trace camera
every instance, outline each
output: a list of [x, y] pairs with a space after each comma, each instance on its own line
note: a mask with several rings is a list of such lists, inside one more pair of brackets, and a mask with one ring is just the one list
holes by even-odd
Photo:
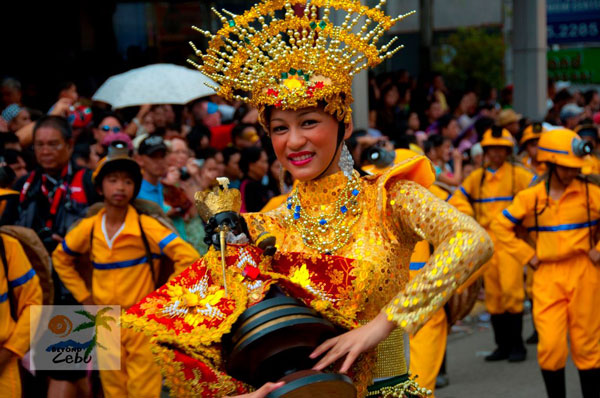
[[393, 163], [395, 159], [395, 151], [388, 151], [381, 147], [382, 143], [379, 143], [365, 150], [365, 157], [368, 163], [375, 165], [376, 168], [383, 168], [387, 167]]

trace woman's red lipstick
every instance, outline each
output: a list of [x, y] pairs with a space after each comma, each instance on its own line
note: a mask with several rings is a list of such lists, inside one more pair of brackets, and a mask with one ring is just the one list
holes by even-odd
[[288, 158], [291, 164], [295, 166], [302, 166], [308, 164], [314, 158], [314, 154], [313, 152], [305, 151], [301, 151], [303, 152], [293, 153], [288, 155]]

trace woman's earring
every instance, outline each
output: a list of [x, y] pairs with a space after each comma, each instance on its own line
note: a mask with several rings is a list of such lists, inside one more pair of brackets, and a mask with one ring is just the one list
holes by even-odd
[[344, 175], [349, 179], [352, 177], [354, 169], [354, 160], [352, 156], [345, 143], [342, 143], [341, 155], [338, 164]]

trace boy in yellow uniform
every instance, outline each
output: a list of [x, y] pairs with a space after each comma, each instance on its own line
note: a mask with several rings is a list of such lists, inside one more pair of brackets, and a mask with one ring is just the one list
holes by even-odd
[[[93, 175], [94, 184], [104, 198], [104, 207], [97, 215], [84, 219], [66, 235], [64, 240], [53, 253], [54, 266], [61, 279], [77, 300], [85, 304], [110, 305], [119, 305], [125, 310], [154, 290], [159, 266], [155, 261], [149, 264], [148, 255], [155, 259], [164, 254], [173, 260], [176, 274], [180, 272], [201, 256], [193, 248], [170, 230], [151, 217], [139, 214], [131, 204], [139, 190], [142, 177], [138, 164], [127, 155], [127, 147], [118, 143], [109, 149], [109, 154], [99, 164]], [[148, 338], [129, 329], [121, 329], [121, 371], [100, 371], [105, 397], [159, 397], [161, 388], [161, 378], [159, 368], [153, 361]], [[81, 253], [89, 253], [93, 267], [91, 293], [87, 288], [84, 281], [75, 269], [76, 256]]]
[[[534, 320], [539, 335], [538, 358], [549, 397], [565, 397], [565, 378], [564, 369], [568, 353], [567, 334], [570, 339], [571, 354], [579, 373], [584, 398], [600, 396], [600, 318], [596, 310], [600, 307], [600, 244], [594, 241], [596, 227], [600, 220], [600, 187], [587, 181], [586, 177], [579, 175], [584, 164], [582, 156], [591, 153], [591, 146], [585, 144], [572, 130], [560, 129], [546, 132], [540, 137], [538, 159], [547, 163], [549, 172], [544, 182], [518, 193], [511, 205], [492, 222], [492, 230], [496, 236], [512, 254], [526, 260], [536, 269], [533, 287], [534, 311]], [[537, 237], [534, 249], [516, 236], [515, 229], [518, 224], [534, 232]]]
[[495, 127], [485, 132], [481, 142], [487, 163], [469, 175], [448, 202], [459, 210], [474, 217], [489, 234], [494, 242], [495, 254], [484, 268], [485, 301], [487, 310], [491, 315], [491, 321], [497, 347], [494, 352], [486, 357], [487, 362], [507, 359], [512, 362], [525, 361], [526, 353], [522, 337], [523, 304], [524, 300], [523, 266], [527, 263], [508, 254], [501, 245], [497, 244], [495, 237], [490, 230], [491, 221], [511, 203], [515, 194], [528, 187], [537, 178], [532, 173], [507, 161], [513, 150], [514, 142], [510, 133], [505, 129]]
[[18, 363], [19, 358], [22, 358], [29, 349], [30, 341], [30, 305], [42, 305], [42, 292], [38, 277], [32, 267], [21, 245], [16, 239], [0, 233], [0, 260], [3, 266], [0, 270], [0, 396], [8, 398], [21, 398], [21, 384]]

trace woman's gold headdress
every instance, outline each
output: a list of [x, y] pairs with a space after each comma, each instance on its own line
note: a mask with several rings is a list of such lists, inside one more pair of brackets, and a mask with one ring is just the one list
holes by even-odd
[[[223, 10], [226, 17], [213, 8], [214, 13], [219, 16], [224, 26], [215, 34], [193, 27], [210, 39], [205, 55], [191, 43], [196, 55], [202, 59], [202, 66], [190, 60], [191, 64], [220, 85], [214, 88], [218, 95], [230, 100], [242, 100], [259, 109], [262, 118], [265, 107], [274, 106], [283, 109], [297, 109], [316, 106], [320, 100], [327, 103], [325, 111], [346, 122], [350, 122], [352, 97], [351, 88], [354, 75], [363, 69], [376, 66], [403, 47], [390, 48], [396, 38], [378, 48], [377, 42], [395, 23], [411, 13], [392, 18], [386, 15], [381, 9], [387, 0], [382, 0], [373, 8], [362, 5], [360, 0], [264, 0], [239, 16]], [[332, 9], [346, 13], [343, 23], [337, 27], [330, 19]], [[303, 16], [297, 15], [293, 8], [298, 5], [303, 5]], [[319, 10], [323, 14], [319, 20]]]

